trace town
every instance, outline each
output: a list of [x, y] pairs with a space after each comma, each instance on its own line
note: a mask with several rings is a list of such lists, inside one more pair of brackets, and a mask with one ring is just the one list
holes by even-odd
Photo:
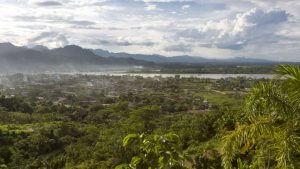
[[[220, 166], [220, 155], [217, 151], [213, 138], [218, 138], [219, 132], [234, 128], [234, 122], [241, 116], [233, 113], [240, 110], [246, 94], [255, 83], [270, 80], [266, 79], [253, 79], [244, 77], [219, 79], [187, 78], [177, 75], [173, 77], [148, 77], [124, 75], [120, 76], [108, 75], [60, 74], [15, 74], [1, 76], [0, 86], [1, 94], [0, 102], [1, 124], [1, 133], [6, 136], [4, 150], [6, 156], [0, 156], [8, 166], [16, 166], [25, 165], [29, 167], [41, 168], [50, 165], [66, 165], [79, 166], [89, 162], [90, 157], [97, 159], [97, 163], [90, 165], [101, 166], [105, 168], [112, 168], [128, 160], [126, 155], [122, 154], [121, 142], [126, 135], [132, 133], [159, 133], [174, 132], [182, 138], [182, 145], [187, 151], [191, 151], [194, 147], [210, 144], [215, 145], [196, 153], [194, 161], [186, 165], [196, 166], [201, 164], [203, 160], [211, 160], [207, 153], [213, 153], [215, 157], [214, 165]], [[79, 152], [84, 151], [79, 155], [71, 154], [74, 148]], [[44, 163], [50, 159], [59, 161], [49, 163]], [[36, 134], [40, 135], [37, 140], [33, 140]], [[34, 148], [26, 143], [37, 144]], [[35, 151], [29, 155], [24, 155], [29, 151]], [[16, 157], [16, 151], [23, 156]], [[89, 149], [93, 149], [91, 155]], [[10, 136], [8, 131], [14, 135]]]

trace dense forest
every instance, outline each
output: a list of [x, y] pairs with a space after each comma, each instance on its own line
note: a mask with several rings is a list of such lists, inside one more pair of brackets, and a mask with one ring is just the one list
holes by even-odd
[[186, 168], [205, 169], [235, 168], [240, 169], [264, 168], [268, 169], [277, 168], [283, 169], [294, 168], [300, 168], [300, 115], [300, 67], [287, 65], [276, 67], [275, 72], [279, 75], [274, 79], [249, 79], [241, 77], [215, 80], [211, 79], [183, 78], [179, 76], [167, 78], [157, 77], [149, 78], [125, 76], [69, 75], [29, 75], [17, 74], [9, 76], [1, 77], [0, 86], [1, 93], [0, 102], [0, 169], [105, 169], [109, 168], [126, 169], [182, 169]]
[[248, 65], [244, 65], [240, 66], [236, 65], [214, 65], [206, 64], [209, 66], [200, 65], [202, 66], [195, 66], [194, 69], [191, 65], [189, 68], [183, 67], [185, 66], [180, 67], [176, 66], [175, 68], [173, 67], [167, 68], [169, 67], [163, 68], [159, 71], [162, 73], [175, 73], [179, 74], [192, 73], [211, 74], [213, 73], [218, 74], [272, 74], [274, 73], [273, 69], [273, 65], [264, 65], [260, 66]]

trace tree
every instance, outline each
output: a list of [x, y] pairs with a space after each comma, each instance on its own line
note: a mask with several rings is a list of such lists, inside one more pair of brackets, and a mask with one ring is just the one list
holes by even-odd
[[160, 113], [160, 107], [156, 106], [145, 106], [135, 110], [130, 113], [130, 119], [132, 122], [133, 123], [137, 123], [136, 130], [138, 130], [138, 132], [147, 132], [149, 133], [153, 131], [155, 127], [155, 122], [154, 124], [153, 120], [159, 117]]
[[297, 154], [299, 159], [300, 148], [299, 141], [300, 99], [300, 67], [287, 65], [288, 66], [280, 66], [276, 69], [278, 74], [284, 78], [280, 81], [274, 80], [270, 82], [260, 83], [253, 88], [246, 100], [244, 114], [246, 117], [246, 121], [239, 124], [235, 130], [227, 135], [223, 138], [223, 145], [222, 149], [223, 157], [222, 163], [225, 168], [280, 168], [284, 169], [289, 168], [294, 168]]
[[129, 164], [123, 164], [116, 167], [118, 169], [133, 169], [138, 168], [159, 169], [180, 169], [184, 168], [184, 162], [185, 158], [179, 143], [179, 138], [177, 135], [170, 133], [163, 135], [153, 135], [147, 136], [144, 134], [139, 135], [135, 134], [130, 134], [125, 137], [123, 141], [123, 146], [128, 149], [130, 149], [134, 151], [136, 155], [132, 158]]

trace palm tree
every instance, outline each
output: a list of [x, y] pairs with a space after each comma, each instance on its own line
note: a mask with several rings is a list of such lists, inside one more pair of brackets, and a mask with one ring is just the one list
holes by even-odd
[[[299, 116], [300, 110], [300, 66], [282, 65], [277, 67], [276, 71], [281, 79], [280, 80], [276, 79], [270, 82], [260, 83], [253, 88], [246, 100], [244, 114], [246, 116], [246, 120], [237, 125], [236, 129], [223, 138], [222, 154], [223, 156], [222, 163], [224, 167], [229, 169], [234, 168], [281, 168], [279, 169], [293, 168], [298, 165], [296, 163], [299, 159], [299, 155], [300, 151], [299, 140], [300, 129], [299, 124], [300, 120]], [[298, 159], [296, 159], [296, 154], [298, 155]]]

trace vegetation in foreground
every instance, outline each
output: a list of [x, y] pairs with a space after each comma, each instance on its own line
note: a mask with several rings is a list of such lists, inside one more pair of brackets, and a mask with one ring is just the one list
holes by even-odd
[[2, 79], [2, 96], [0, 100], [0, 168], [47, 168], [51, 169], [70, 168], [86, 169], [103, 168], [204, 168], [237, 168], [241, 169], [254, 168], [299, 168], [300, 164], [299, 144], [300, 72], [299, 66], [279, 66], [277, 72], [285, 78], [272, 80], [259, 80], [240, 78], [233, 78], [216, 80], [189, 78], [156, 78], [67, 75], [62, 76], [54, 75], [25, 76], [19, 74]]

